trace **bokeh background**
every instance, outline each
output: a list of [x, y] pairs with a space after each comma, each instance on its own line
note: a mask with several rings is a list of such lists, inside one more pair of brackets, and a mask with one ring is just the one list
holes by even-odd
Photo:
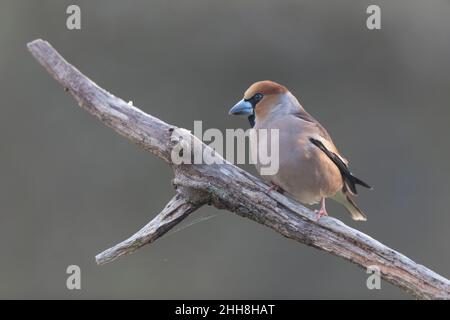
[[[421, 1], [417, 0], [375, 1], [292, 0], [218, 1], [205, 0], [61, 1], [1, 0], [0, 8], [0, 298], [194, 298], [266, 298], [300, 299], [304, 298], [409, 299], [402, 291], [384, 282], [381, 290], [367, 290], [365, 271], [343, 260], [284, 238], [265, 227], [230, 213], [206, 207], [184, 222], [184, 227], [202, 217], [216, 216], [166, 236], [152, 245], [103, 267], [95, 266], [94, 255], [131, 235], [162, 209], [173, 193], [171, 184], [172, 172], [166, 164], [114, 133], [80, 108], [27, 52], [26, 43], [36, 38], [48, 40], [72, 63], [103, 87], [151, 114], [176, 125], [192, 129], [194, 120], [203, 120], [204, 128], [248, 128], [247, 120], [227, 116], [227, 112], [253, 81], [269, 79], [285, 84], [300, 100], [306, 109], [324, 124], [345, 156], [350, 159], [352, 171], [374, 186], [375, 191], [362, 191], [358, 201], [370, 216], [367, 223], [352, 222], [340, 206], [330, 206], [333, 215], [445, 276], [450, 277], [449, 227], [450, 161], [450, 18], [450, 0]], [[80, 5], [82, 12], [82, 31], [66, 30], [66, 7], [73, 3]], [[80, 265], [82, 272], [82, 291], [66, 290], [66, 267], [72, 264]], [[382, 30], [371, 31], [365, 27], [368, 4], [379, 4], [382, 11]]]

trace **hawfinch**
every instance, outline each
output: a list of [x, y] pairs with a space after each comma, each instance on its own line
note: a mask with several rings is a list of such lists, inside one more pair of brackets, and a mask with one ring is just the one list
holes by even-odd
[[[271, 81], [259, 81], [250, 86], [245, 93], [243, 98], [228, 112], [233, 115], [244, 115], [248, 117], [253, 132], [250, 136], [250, 145], [251, 149], [264, 147], [262, 143], [268, 144], [272, 129], [277, 129], [279, 159], [279, 166], [276, 173], [261, 176], [271, 184], [269, 191], [276, 189], [282, 192], [286, 192], [298, 201], [305, 204], [313, 204], [321, 202], [321, 209], [316, 211], [317, 219], [327, 214], [325, 203], [325, 198], [331, 198], [343, 205], [351, 215], [354, 220], [366, 221], [366, 216], [357, 206], [351, 196], [357, 195], [356, 184], [372, 189], [369, 185], [356, 177], [350, 172], [347, 160], [341, 156], [328, 133], [316, 119], [306, 112], [294, 95], [289, 92], [286, 87]], [[258, 132], [265, 128], [267, 139], [259, 139]], [[260, 174], [262, 165], [259, 160], [255, 158], [256, 168]]]

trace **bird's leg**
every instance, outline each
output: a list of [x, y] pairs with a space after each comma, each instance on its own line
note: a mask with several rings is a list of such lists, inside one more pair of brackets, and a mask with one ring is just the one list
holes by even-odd
[[275, 190], [276, 191], [282, 194], [283, 194], [284, 190], [278, 185], [272, 182], [271, 181], [271, 185], [267, 191], [267, 193], [271, 193], [270, 192]]
[[319, 210], [315, 210], [316, 215], [316, 219], [317, 221], [323, 216], [328, 216], [328, 214], [326, 210], [325, 201], [325, 197], [323, 197], [321, 201], [321, 208]]

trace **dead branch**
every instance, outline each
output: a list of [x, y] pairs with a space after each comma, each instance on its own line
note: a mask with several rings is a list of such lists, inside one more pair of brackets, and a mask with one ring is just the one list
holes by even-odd
[[[172, 133], [177, 128], [141, 111], [137, 108], [116, 97], [98, 86], [65, 60], [50, 44], [42, 40], [36, 40], [28, 44], [28, 49], [39, 62], [77, 101], [80, 106], [96, 117], [102, 122], [141, 147], [162, 159], [173, 168], [175, 176], [173, 183], [176, 189], [176, 195], [162, 211], [148, 224], [133, 236], [121, 243], [97, 255], [96, 260], [98, 264], [107, 263], [122, 255], [133, 252], [144, 245], [153, 242], [202, 205], [209, 204], [221, 209], [225, 209], [269, 227], [286, 237], [343, 258], [365, 269], [371, 266], [377, 266], [380, 270], [383, 279], [421, 299], [450, 299], [450, 281], [425, 267], [414, 262], [402, 254], [391, 249], [365, 234], [347, 226], [335, 218], [325, 217], [316, 222], [312, 212], [295, 201], [276, 192], [267, 192], [268, 186], [262, 181], [230, 163], [207, 165], [175, 165], [171, 159], [171, 152], [178, 141], [174, 141]], [[195, 139], [186, 129], [181, 139]], [[208, 148], [202, 144], [201, 148]]]

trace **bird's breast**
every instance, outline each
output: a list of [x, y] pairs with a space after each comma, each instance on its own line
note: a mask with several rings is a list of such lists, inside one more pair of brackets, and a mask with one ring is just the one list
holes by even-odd
[[[250, 147], [256, 168], [260, 175], [266, 180], [279, 186], [299, 201], [303, 203], [310, 204], [317, 203], [323, 197], [329, 197], [334, 195], [338, 191], [342, 189], [342, 178], [339, 170], [322, 151], [312, 144], [309, 140], [310, 133], [308, 128], [293, 125], [286, 121], [281, 125], [275, 123], [273, 126], [260, 127], [256, 126], [250, 134]], [[278, 161], [278, 170], [268, 175], [262, 172], [267, 163], [259, 156], [263, 154], [270, 155], [271, 161]], [[277, 135], [273, 129], [276, 129]], [[275, 155], [279, 158], [275, 159]]]

